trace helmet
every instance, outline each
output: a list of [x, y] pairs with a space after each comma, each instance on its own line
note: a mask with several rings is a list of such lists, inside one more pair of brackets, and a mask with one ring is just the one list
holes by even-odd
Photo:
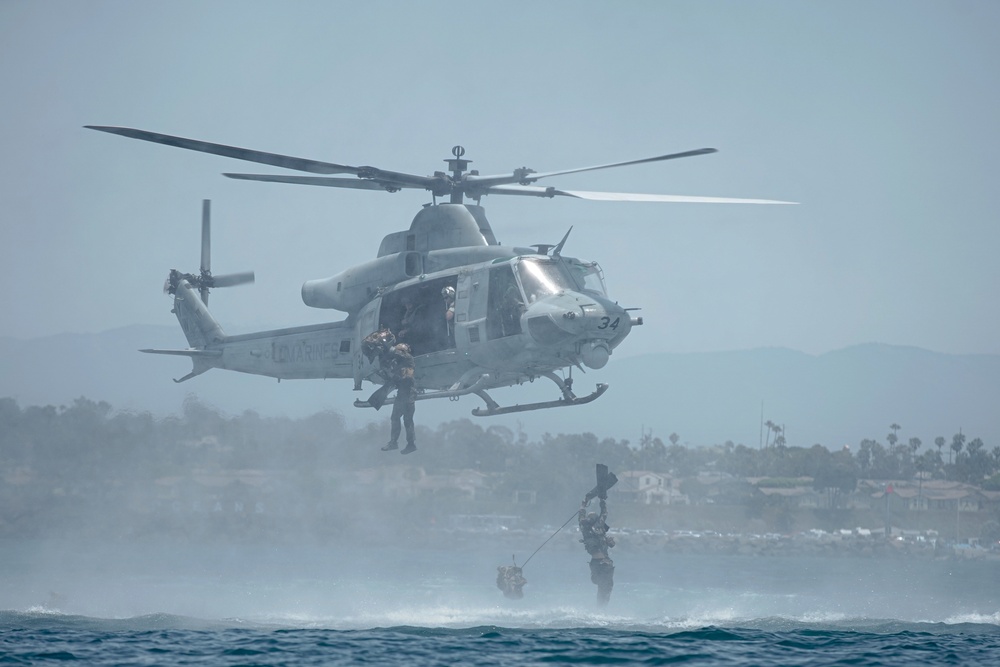
[[448, 298], [455, 298], [455, 290], [452, 286], [447, 286], [441, 289], [441, 293], [443, 297]]
[[591, 522], [596, 522], [598, 518], [598, 517], [597, 513], [591, 512], [587, 515], [587, 519]]

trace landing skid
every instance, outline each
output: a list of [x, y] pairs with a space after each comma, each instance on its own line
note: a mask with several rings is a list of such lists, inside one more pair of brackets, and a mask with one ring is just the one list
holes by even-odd
[[574, 396], [551, 401], [522, 404], [516, 404], [511, 406], [501, 407], [483, 391], [474, 392], [487, 403], [487, 408], [477, 408], [471, 411], [474, 416], [491, 416], [551, 408], [580, 405], [592, 402], [603, 394], [609, 386], [604, 383], [598, 383], [595, 391], [588, 395], [580, 397]]
[[[422, 392], [416, 395], [415, 400], [426, 400], [438, 398], [455, 398], [469, 394], [477, 394], [486, 404], [486, 408], [474, 408], [471, 413], [475, 416], [491, 416], [559, 407], [566, 407], [590, 403], [602, 395], [608, 388], [607, 383], [598, 383], [594, 392], [586, 396], [578, 397], [572, 392], [572, 378], [563, 380], [550, 371], [540, 375], [551, 380], [559, 387], [564, 397], [556, 400], [508, 406], [500, 406], [482, 387], [487, 383], [487, 375], [480, 375], [472, 385], [460, 388], [465, 382], [461, 381], [448, 390]], [[394, 403], [394, 395], [377, 406], [367, 400], [354, 400], [354, 406], [360, 408], [373, 408], [378, 409], [381, 405]], [[472, 375], [462, 380], [471, 379]]]

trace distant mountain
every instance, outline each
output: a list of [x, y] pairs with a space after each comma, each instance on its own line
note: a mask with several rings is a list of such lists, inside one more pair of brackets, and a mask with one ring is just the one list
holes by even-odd
[[[891, 423], [899, 423], [901, 442], [917, 436], [929, 447], [939, 434], [949, 440], [960, 429], [970, 438], [981, 437], [989, 450], [1000, 444], [1000, 355], [948, 355], [915, 348], [868, 343], [816, 356], [778, 348], [724, 352], [681, 354], [666, 353], [613, 359], [601, 372], [574, 373], [576, 394], [588, 394], [599, 381], [611, 385], [605, 395], [589, 405], [490, 418], [472, 418], [469, 411], [482, 403], [478, 398], [418, 402], [417, 423], [435, 428], [440, 422], [469, 417], [485, 428], [495, 424], [523, 430], [533, 439], [550, 434], [592, 432], [599, 436], [637, 441], [644, 429], [665, 440], [675, 431], [689, 447], [731, 441], [756, 447], [760, 440], [762, 418], [785, 426], [788, 445], [856, 446], [864, 437], [884, 442]], [[20, 405], [67, 405], [80, 396], [109, 402], [116, 410], [148, 411], [159, 417], [180, 412], [185, 397], [192, 396], [230, 415], [253, 409], [263, 415], [297, 418], [328, 409], [340, 411], [354, 428], [388, 417], [388, 409], [377, 413], [352, 407], [353, 400], [369, 393], [352, 391], [352, 381], [282, 381], [215, 370], [181, 384], [171, 382], [191, 369], [188, 359], [139, 354], [139, 347], [185, 347], [182, 334], [176, 327], [132, 326], [94, 334], [66, 334], [29, 340], [0, 338], [0, 396], [16, 398]], [[558, 390], [545, 379], [493, 393], [502, 405], [558, 398]]]

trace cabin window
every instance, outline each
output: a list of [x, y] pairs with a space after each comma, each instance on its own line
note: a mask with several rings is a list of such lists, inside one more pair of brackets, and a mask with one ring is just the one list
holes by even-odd
[[520, 315], [524, 312], [524, 300], [510, 264], [505, 264], [491, 269], [489, 275], [489, 282], [487, 302], [487, 338], [491, 340], [514, 335], [521, 333]]
[[351, 348], [351, 341], [348, 339], [346, 339], [341, 341], [339, 350], [341, 354], [345, 354], [350, 352]]
[[410, 252], [405, 255], [404, 268], [406, 275], [411, 277], [416, 276], [422, 273], [421, 260], [421, 254], [414, 252]]

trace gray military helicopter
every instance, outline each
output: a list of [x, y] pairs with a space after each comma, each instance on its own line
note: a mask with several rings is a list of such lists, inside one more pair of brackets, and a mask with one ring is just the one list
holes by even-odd
[[[191, 347], [177, 350], [147, 349], [142, 352], [190, 357], [194, 369], [176, 382], [182, 382], [214, 368], [284, 379], [352, 378], [358, 392], [366, 380], [384, 386], [368, 400], [355, 400], [356, 407], [377, 407], [392, 402], [377, 361], [363, 355], [361, 342], [371, 333], [388, 327], [398, 341], [409, 343], [415, 359], [417, 399], [454, 398], [473, 393], [486, 403], [471, 414], [485, 416], [590, 403], [608, 389], [602, 382], [587, 396], [573, 393], [572, 368], [599, 369], [642, 318], [608, 297], [600, 265], [562, 254], [569, 230], [559, 243], [517, 247], [499, 245], [479, 201], [484, 195], [563, 196], [588, 200], [711, 203], [776, 204], [794, 203], [771, 200], [574, 191], [532, 185], [538, 180], [560, 175], [704, 155], [717, 150], [706, 148], [623, 162], [540, 173], [524, 167], [489, 177], [469, 169], [464, 148], [456, 146], [447, 162], [449, 171], [420, 176], [367, 166], [355, 167], [223, 145], [123, 127], [84, 126], [111, 134], [320, 175], [304, 176], [225, 173], [235, 179], [393, 192], [409, 188], [429, 191], [433, 200], [418, 212], [408, 229], [384, 236], [376, 258], [330, 277], [305, 281], [300, 292], [306, 306], [344, 311], [348, 316], [342, 321], [228, 336], [207, 309], [209, 289], [254, 282], [253, 272], [214, 276], [211, 271], [209, 202], [203, 203], [201, 273], [170, 272], [164, 290], [175, 298], [173, 310]], [[545, 377], [556, 384], [561, 395], [557, 400], [501, 406], [487, 392], [492, 389], [517, 385]], [[334, 178], [328, 174], [352, 174], [357, 178]]]

